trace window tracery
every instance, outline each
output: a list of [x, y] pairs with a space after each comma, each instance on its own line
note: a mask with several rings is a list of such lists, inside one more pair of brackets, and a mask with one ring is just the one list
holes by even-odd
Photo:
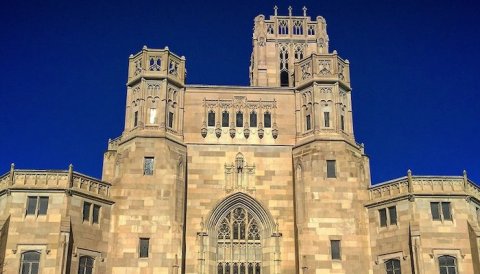
[[251, 212], [242, 207], [236, 207], [228, 212], [221, 220], [217, 228], [217, 274], [261, 274], [262, 255], [261, 232], [261, 228], [258, 222]]
[[303, 22], [300, 20], [295, 20], [293, 24], [293, 34], [296, 35], [303, 35]]
[[315, 35], [315, 25], [308, 25], [308, 29], [307, 31], [308, 35]]
[[152, 71], [160, 71], [161, 67], [161, 58], [158, 56], [151, 56], [149, 60], [149, 70]]
[[278, 26], [279, 28], [278, 33], [282, 35], [287, 35], [288, 33], [288, 21], [286, 20], [279, 20], [278, 22]]

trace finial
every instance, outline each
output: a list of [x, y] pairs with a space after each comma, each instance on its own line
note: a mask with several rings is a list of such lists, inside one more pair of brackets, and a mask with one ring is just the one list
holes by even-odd
[[69, 164], [69, 171], [72, 171], [73, 169], [73, 164]]
[[278, 12], [278, 8], [275, 4], [274, 9], [274, 16], [277, 16]]
[[412, 172], [409, 168], [407, 171], [408, 178], [409, 177], [413, 176], [412, 175]]
[[288, 8], [289, 12], [289, 16], [292, 16], [292, 8], [290, 5]]
[[10, 167], [11, 171], [13, 171], [15, 168], [15, 164], [13, 163], [12, 162]]
[[130, 54], [129, 58], [133, 58], [133, 54]]
[[147, 48], [147, 46], [145, 44], [142, 49], [146, 50]]
[[307, 15], [307, 9], [304, 5], [303, 7], [303, 16], [306, 17]]
[[337, 51], [338, 50], [333, 50], [333, 54], [338, 54]]
[[463, 170], [463, 176], [467, 176], [467, 171], [465, 170]]
[[169, 47], [167, 46], [166, 45], [164, 49], [166, 50], [169, 50]]

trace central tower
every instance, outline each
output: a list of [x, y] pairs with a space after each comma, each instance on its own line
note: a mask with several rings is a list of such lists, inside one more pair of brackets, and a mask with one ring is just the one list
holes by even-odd
[[251, 86], [286, 87], [294, 87], [294, 64], [313, 53], [318, 54], [324, 54], [328, 53], [328, 45], [329, 41], [326, 29], [326, 20], [319, 15], [314, 22], [307, 14], [307, 9], [303, 7], [303, 16], [296, 16], [292, 15], [292, 9], [290, 6], [288, 16], [279, 16], [277, 12], [277, 7], [275, 6], [274, 11], [274, 15], [267, 20], [264, 15], [259, 15], [254, 19], [253, 50], [251, 57], [250, 74], [250, 80]]

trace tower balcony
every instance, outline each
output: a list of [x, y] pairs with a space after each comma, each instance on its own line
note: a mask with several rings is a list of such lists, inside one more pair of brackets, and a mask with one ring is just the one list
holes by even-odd
[[351, 90], [350, 81], [350, 76], [349, 61], [341, 59], [337, 54], [335, 50], [332, 54], [314, 54], [296, 63], [294, 68], [295, 74], [295, 87], [299, 88], [312, 82], [316, 82], [333, 83], [338, 82], [340, 86], [347, 90]]
[[148, 79], [163, 79], [167, 78], [180, 86], [184, 86], [186, 74], [185, 63], [185, 56], [180, 57], [169, 51], [168, 46], [164, 49], [151, 49], [144, 46], [141, 52], [134, 55], [130, 55], [129, 60], [128, 80], [127, 85], [131, 85], [139, 81], [143, 78]]

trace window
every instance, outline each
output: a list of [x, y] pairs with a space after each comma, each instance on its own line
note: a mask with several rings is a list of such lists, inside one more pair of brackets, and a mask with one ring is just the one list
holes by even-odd
[[385, 262], [386, 272], [388, 274], [401, 274], [400, 260], [396, 259], [390, 259]]
[[134, 114], [134, 125], [132, 126], [136, 127], [138, 124], [138, 111], [135, 111]]
[[229, 113], [227, 111], [223, 111], [225, 112], [222, 112], [222, 127], [228, 127], [229, 125]]
[[85, 201], [84, 200], [83, 207], [83, 222], [91, 223], [95, 224], [99, 224], [99, 220], [101, 207], [100, 205], [93, 204], [89, 202]]
[[90, 220], [90, 212], [91, 206], [92, 204], [88, 202], [84, 202], [83, 207], [83, 221], [85, 222], [89, 222]]
[[174, 113], [170, 111], [168, 115], [168, 126], [169, 128], [173, 128], [174, 118]]
[[157, 111], [156, 108], [150, 108], [149, 115], [149, 123], [151, 124], [155, 124], [157, 123], [156, 116]]
[[286, 71], [281, 71], [280, 75], [281, 87], [288, 87], [289, 85], [289, 81], [288, 72]]
[[264, 115], [264, 127], [267, 128], [271, 128], [271, 114], [269, 112], [265, 112]]
[[380, 226], [382, 227], [386, 227], [390, 225], [396, 225], [397, 223], [397, 217], [396, 206], [380, 209], [379, 210]]
[[92, 274], [93, 272], [94, 260], [92, 257], [88, 256], [81, 256], [79, 261], [79, 265], [78, 274]]
[[250, 127], [257, 127], [257, 113], [253, 111], [250, 114]]
[[308, 35], [315, 35], [315, 25], [309, 25], [308, 28]]
[[307, 116], [306, 114], [306, 130], [310, 130], [311, 128], [311, 117], [309, 113]]
[[452, 220], [451, 207], [450, 202], [431, 202], [431, 207], [432, 219], [435, 220], [441, 220], [439, 221], [448, 220]]
[[345, 126], [344, 115], [342, 115], [340, 116], [341, 120], [340, 118], [341, 125], [341, 129], [342, 131], [345, 130]]
[[330, 112], [324, 112], [324, 126], [326, 127], [330, 127]]
[[327, 160], [327, 178], [336, 178], [336, 161], [334, 160]]
[[443, 255], [445, 256], [441, 256], [438, 258], [439, 264], [440, 274], [455, 274], [457, 273], [456, 264], [456, 258], [452, 256]]
[[340, 240], [332, 240], [330, 241], [331, 247], [331, 256], [332, 260], [341, 260], [341, 253]]
[[97, 224], [99, 224], [99, 220], [100, 212], [101, 207], [98, 205], [93, 205], [92, 222], [92, 223]]
[[23, 274], [37, 274], [39, 273], [39, 269], [40, 253], [36, 251], [27, 251], [22, 254], [21, 260], [21, 264], [20, 269], [21, 269], [20, 273]]
[[243, 113], [240, 111], [239, 110], [236, 114], [236, 127], [243, 127]]
[[207, 118], [208, 122], [207, 125], [210, 126], [215, 126], [215, 113], [214, 111], [210, 111], [208, 114], [208, 120]]
[[286, 20], [279, 20], [279, 29], [278, 33], [280, 34], [284, 34], [284, 35], [288, 34], [288, 21]]
[[242, 207], [235, 207], [229, 210], [225, 217], [221, 218], [217, 227], [215, 236], [217, 243], [217, 248], [216, 252], [217, 258], [217, 274], [245, 274], [249, 273], [256, 274], [261, 274], [262, 252], [261, 233], [262, 229], [261, 224], [253, 213], [247, 209]]
[[139, 257], [142, 258], [148, 258], [149, 254], [149, 238], [140, 238], [139, 241]]
[[297, 20], [299, 21], [294, 21], [293, 30], [293, 34], [296, 35], [303, 35], [303, 26], [302, 21]]
[[48, 197], [28, 196], [27, 201], [27, 206], [26, 215], [37, 215], [35, 216], [42, 215], [46, 215], [48, 207], [48, 202], [49, 198]]
[[154, 157], [145, 157], [144, 160], [144, 175], [153, 175], [154, 165]]

